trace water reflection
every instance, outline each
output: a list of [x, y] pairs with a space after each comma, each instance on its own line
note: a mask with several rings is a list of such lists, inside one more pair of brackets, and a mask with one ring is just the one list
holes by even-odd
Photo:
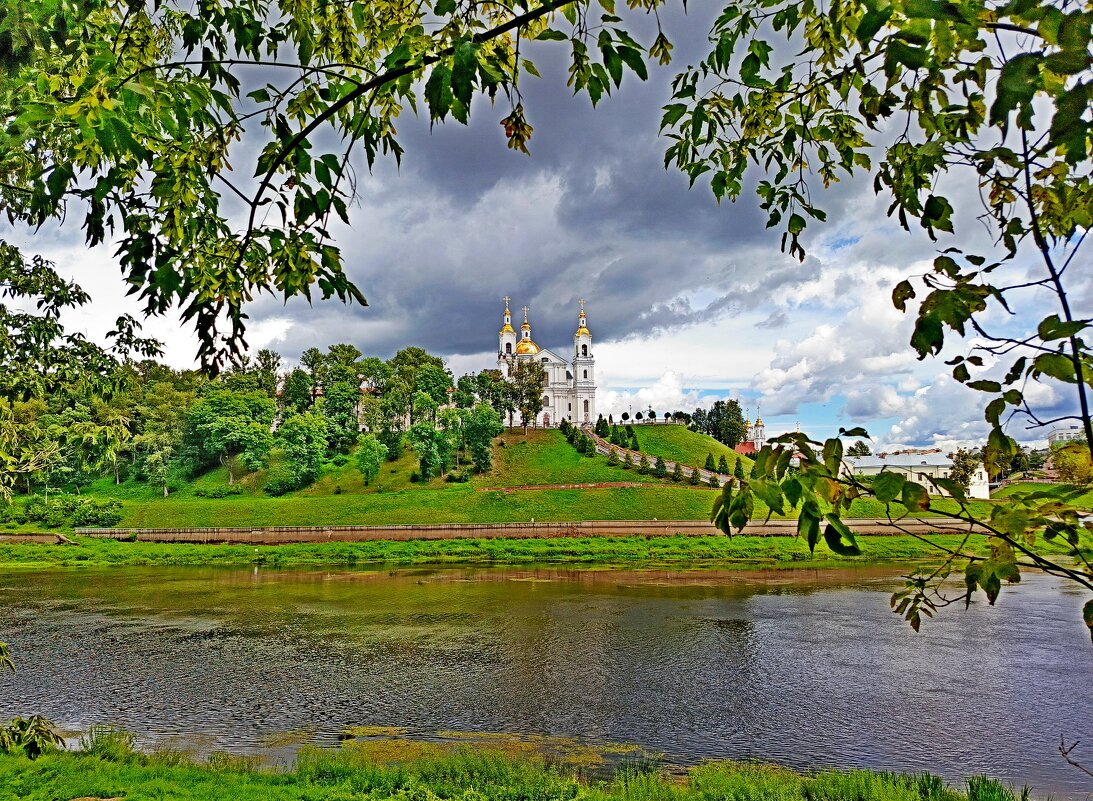
[[939, 772], [953, 780], [981, 771], [1033, 786], [1041, 794], [1082, 797], [1090, 785], [1055, 752], [1060, 734], [1093, 742], [1093, 653], [1080, 620], [1081, 598], [1044, 577], [1032, 577], [1004, 594], [999, 606], [944, 614], [915, 636], [887, 607], [894, 576], [885, 572], [750, 575], [728, 572], [495, 569], [295, 571], [152, 568], [0, 575], [0, 637], [12, 643], [21, 672], [0, 685], [0, 718], [38, 710], [73, 730], [101, 722], [117, 723], [153, 739], [179, 735], [207, 737], [210, 748], [256, 751], [274, 733], [313, 727], [316, 741], [333, 744], [344, 727], [366, 724], [404, 726], [421, 733], [445, 729], [574, 736], [596, 741], [635, 742], [682, 763], [712, 757], [757, 757], [803, 767], [862, 766]]

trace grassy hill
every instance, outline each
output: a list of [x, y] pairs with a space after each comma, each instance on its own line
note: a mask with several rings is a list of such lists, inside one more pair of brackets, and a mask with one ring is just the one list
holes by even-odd
[[742, 458], [745, 470], [751, 469], [752, 459], [742, 456], [715, 439], [703, 433], [692, 431], [681, 425], [646, 424], [635, 426], [635, 431], [642, 451], [653, 456], [660, 456], [669, 461], [680, 462], [689, 466], [704, 466], [707, 455], [712, 453], [715, 464], [724, 455], [731, 471], [736, 458]]
[[[134, 482], [117, 485], [106, 478], [84, 489], [84, 496], [118, 499], [122, 505], [121, 527], [157, 528], [166, 527], [353, 525], [603, 520], [707, 520], [716, 490], [639, 475], [637, 471], [607, 466], [605, 456], [582, 457], [557, 430], [508, 431], [495, 443], [493, 469], [464, 483], [449, 483], [437, 477], [428, 482], [410, 481], [418, 463], [408, 449], [396, 461], [385, 463], [378, 478], [366, 487], [351, 459], [344, 465], [328, 464], [319, 479], [311, 486], [275, 499], [262, 492], [268, 471], [256, 471], [237, 480], [238, 493], [217, 499], [206, 494], [227, 485], [227, 470], [218, 467], [177, 488], [165, 499], [156, 488]], [[640, 446], [648, 453], [693, 464], [704, 461], [707, 452], [714, 451], [716, 458], [728, 449], [708, 437], [674, 426], [643, 426], [637, 428]], [[884, 506], [871, 500], [857, 501], [851, 516], [883, 517]], [[638, 486], [570, 489], [546, 488], [558, 484], [599, 484], [632, 482]], [[1, 531], [43, 531], [42, 524], [8, 524]], [[758, 500], [754, 508], [757, 519], [766, 514]]]

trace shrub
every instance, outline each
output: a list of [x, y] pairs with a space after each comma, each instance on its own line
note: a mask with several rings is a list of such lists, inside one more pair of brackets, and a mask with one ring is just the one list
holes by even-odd
[[708, 483], [710, 487], [716, 489], [721, 487], [720, 483], [717, 473], [711, 473]]
[[471, 475], [470, 470], [466, 470], [456, 473], [449, 472], [445, 477], [445, 481], [452, 483], [466, 483], [470, 481]]
[[411, 483], [417, 483], [421, 481], [421, 475], [416, 471], [410, 473], [409, 479]]
[[80, 739], [79, 745], [82, 752], [101, 759], [114, 762], [122, 762], [130, 758], [134, 752], [134, 735], [126, 730], [110, 726], [92, 726]]
[[65, 524], [67, 518], [63, 511], [59, 506], [55, 506], [51, 504], [48, 508], [41, 522], [48, 528], [56, 528]]
[[693, 486], [699, 485], [701, 480], [700, 476], [699, 467], [693, 468], [690, 476], [689, 483]]
[[665, 461], [662, 457], [657, 456], [652, 472], [652, 476], [659, 478], [665, 478], [668, 473]]
[[38, 714], [27, 718], [16, 717], [8, 726], [0, 728], [0, 753], [22, 753], [32, 760], [48, 752], [64, 747], [64, 742], [49, 720]]
[[724, 474], [728, 474], [729, 472], [726, 456], [723, 453], [718, 460], [718, 465], [717, 469], [719, 473]]
[[23, 514], [26, 519], [30, 521], [39, 521], [43, 520], [48, 510], [48, 506], [44, 498], [38, 495], [33, 495], [28, 497], [24, 505]]
[[712, 471], [716, 470], [716, 465], [712, 453], [708, 453], [704, 465], [704, 469], [708, 471]]
[[676, 462], [673, 470], [671, 474], [671, 480], [676, 483], [680, 483], [684, 478], [681, 465], [679, 462]]
[[293, 472], [285, 468], [274, 468], [269, 473], [264, 487], [264, 491], [271, 496], [278, 497], [290, 492], [298, 487], [298, 480]]
[[642, 454], [639, 461], [638, 466], [638, 470], [639, 474], [644, 475], [648, 475], [650, 472], [650, 464], [648, 459], [646, 455]]

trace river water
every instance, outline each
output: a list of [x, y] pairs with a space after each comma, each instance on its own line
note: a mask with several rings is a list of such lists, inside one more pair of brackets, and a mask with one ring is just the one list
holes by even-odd
[[1036, 795], [1084, 799], [1093, 789], [1093, 781], [1065, 764], [1058, 752], [1059, 736], [1084, 741], [1076, 752], [1093, 764], [1093, 648], [1080, 617], [1083, 595], [1046, 576], [1031, 576], [1004, 591], [997, 607], [947, 608], [917, 635], [888, 607], [888, 594], [901, 583], [892, 571], [741, 573], [490, 568], [305, 570], [178, 568], [0, 573], [0, 639], [10, 642], [20, 672], [0, 680], [0, 719], [39, 711], [71, 731], [99, 723], [122, 724], [150, 744], [172, 737], [200, 738], [207, 748], [256, 753], [276, 733], [308, 728], [314, 743], [335, 745], [346, 726], [401, 726], [424, 735], [440, 730], [557, 735], [589, 742], [634, 742], [681, 765], [709, 758], [758, 758], [799, 767], [866, 767], [939, 773], [954, 783], [980, 772], [1032, 787]]

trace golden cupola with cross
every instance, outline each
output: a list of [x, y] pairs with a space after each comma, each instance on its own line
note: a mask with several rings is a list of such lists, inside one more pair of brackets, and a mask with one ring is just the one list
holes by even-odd
[[529, 307], [523, 306], [524, 320], [521, 327], [520, 339], [516, 347], [516, 355], [537, 355], [541, 350], [531, 337], [531, 327], [528, 318]]

